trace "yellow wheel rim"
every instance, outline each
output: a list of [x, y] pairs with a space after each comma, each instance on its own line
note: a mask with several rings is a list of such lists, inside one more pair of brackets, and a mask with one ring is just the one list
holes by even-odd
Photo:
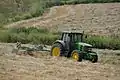
[[53, 48], [52, 52], [52, 56], [60, 56], [60, 48], [56, 47], [54, 48]]
[[79, 56], [77, 52], [74, 52], [72, 56], [73, 59], [77, 61], [79, 60]]
[[96, 60], [94, 58], [93, 56], [92, 62]]

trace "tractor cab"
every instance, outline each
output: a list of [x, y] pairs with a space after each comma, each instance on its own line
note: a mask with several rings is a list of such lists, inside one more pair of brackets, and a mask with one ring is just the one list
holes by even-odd
[[68, 39], [70, 39], [70, 41], [75, 42], [79, 41], [80, 42], [84, 41], [83, 40], [83, 33], [85, 32], [79, 32], [67, 31], [63, 31], [62, 34], [61, 40], [66, 41]]
[[77, 43], [82, 42], [83, 42], [83, 32], [77, 31], [79, 32], [75, 31], [63, 31], [62, 34], [61, 41], [63, 41], [67, 51], [68, 51], [68, 54], [72, 52], [70, 51], [74, 51], [72, 50], [77, 49]]
[[63, 30], [62, 35], [60, 40], [56, 40], [53, 45], [51, 49], [51, 55], [54, 56], [60, 56], [71, 57], [75, 60], [78, 61], [82, 61], [82, 59], [91, 60], [93, 61], [91, 62], [97, 62], [98, 58], [97, 59], [97, 55], [96, 53], [92, 51], [92, 45], [88, 44], [83, 42], [84, 31], [64, 31]]

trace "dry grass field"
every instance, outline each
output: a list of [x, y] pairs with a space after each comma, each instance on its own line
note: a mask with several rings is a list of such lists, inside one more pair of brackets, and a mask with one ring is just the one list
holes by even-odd
[[99, 61], [96, 63], [92, 63], [88, 61], [76, 62], [71, 59], [68, 59], [64, 57], [51, 57], [48, 52], [34, 53], [33, 56], [27, 55], [18, 55], [11, 53], [12, 49], [14, 45], [12, 44], [1, 44], [0, 47], [0, 80], [119, 80], [120, 78], [120, 51], [106, 50], [101, 50], [95, 49], [96, 52], [97, 50], [99, 57]]
[[49, 28], [47, 29], [51, 30], [61, 30], [66, 29], [72, 27], [76, 27], [81, 29], [90, 34], [97, 35], [110, 35], [115, 36], [115, 35], [119, 36], [120, 34], [120, 3], [106, 3], [102, 4], [85, 4], [71, 5], [57, 6], [51, 7], [47, 14], [46, 12], [43, 16], [27, 20], [18, 21], [18, 22], [6, 25], [5, 27], [28, 27], [33, 26]]

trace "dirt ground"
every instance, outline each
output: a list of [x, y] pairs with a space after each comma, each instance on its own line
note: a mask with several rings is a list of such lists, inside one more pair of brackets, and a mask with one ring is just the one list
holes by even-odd
[[36, 53], [35, 52], [33, 56], [27, 55], [17, 55], [11, 52], [14, 45], [12, 44], [0, 44], [0, 80], [120, 80], [120, 51], [106, 50], [101, 50], [95, 49], [96, 52], [97, 50], [99, 57], [99, 61], [96, 63], [92, 63], [88, 61], [76, 62], [71, 59], [68, 59], [64, 57], [53, 57], [49, 56], [49, 52], [44, 52]]

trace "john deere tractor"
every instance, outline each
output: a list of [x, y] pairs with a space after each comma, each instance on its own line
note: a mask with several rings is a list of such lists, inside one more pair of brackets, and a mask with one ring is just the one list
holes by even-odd
[[76, 61], [82, 61], [83, 59], [85, 60], [89, 60], [94, 63], [98, 61], [98, 57], [97, 53], [92, 51], [92, 45], [88, 44], [83, 42], [83, 38], [84, 34], [83, 36], [84, 32], [82, 31], [83, 32], [77, 31], [64, 31], [63, 30], [62, 35], [60, 40], [56, 40], [52, 46], [51, 51], [51, 56], [61, 56], [70, 57]]

